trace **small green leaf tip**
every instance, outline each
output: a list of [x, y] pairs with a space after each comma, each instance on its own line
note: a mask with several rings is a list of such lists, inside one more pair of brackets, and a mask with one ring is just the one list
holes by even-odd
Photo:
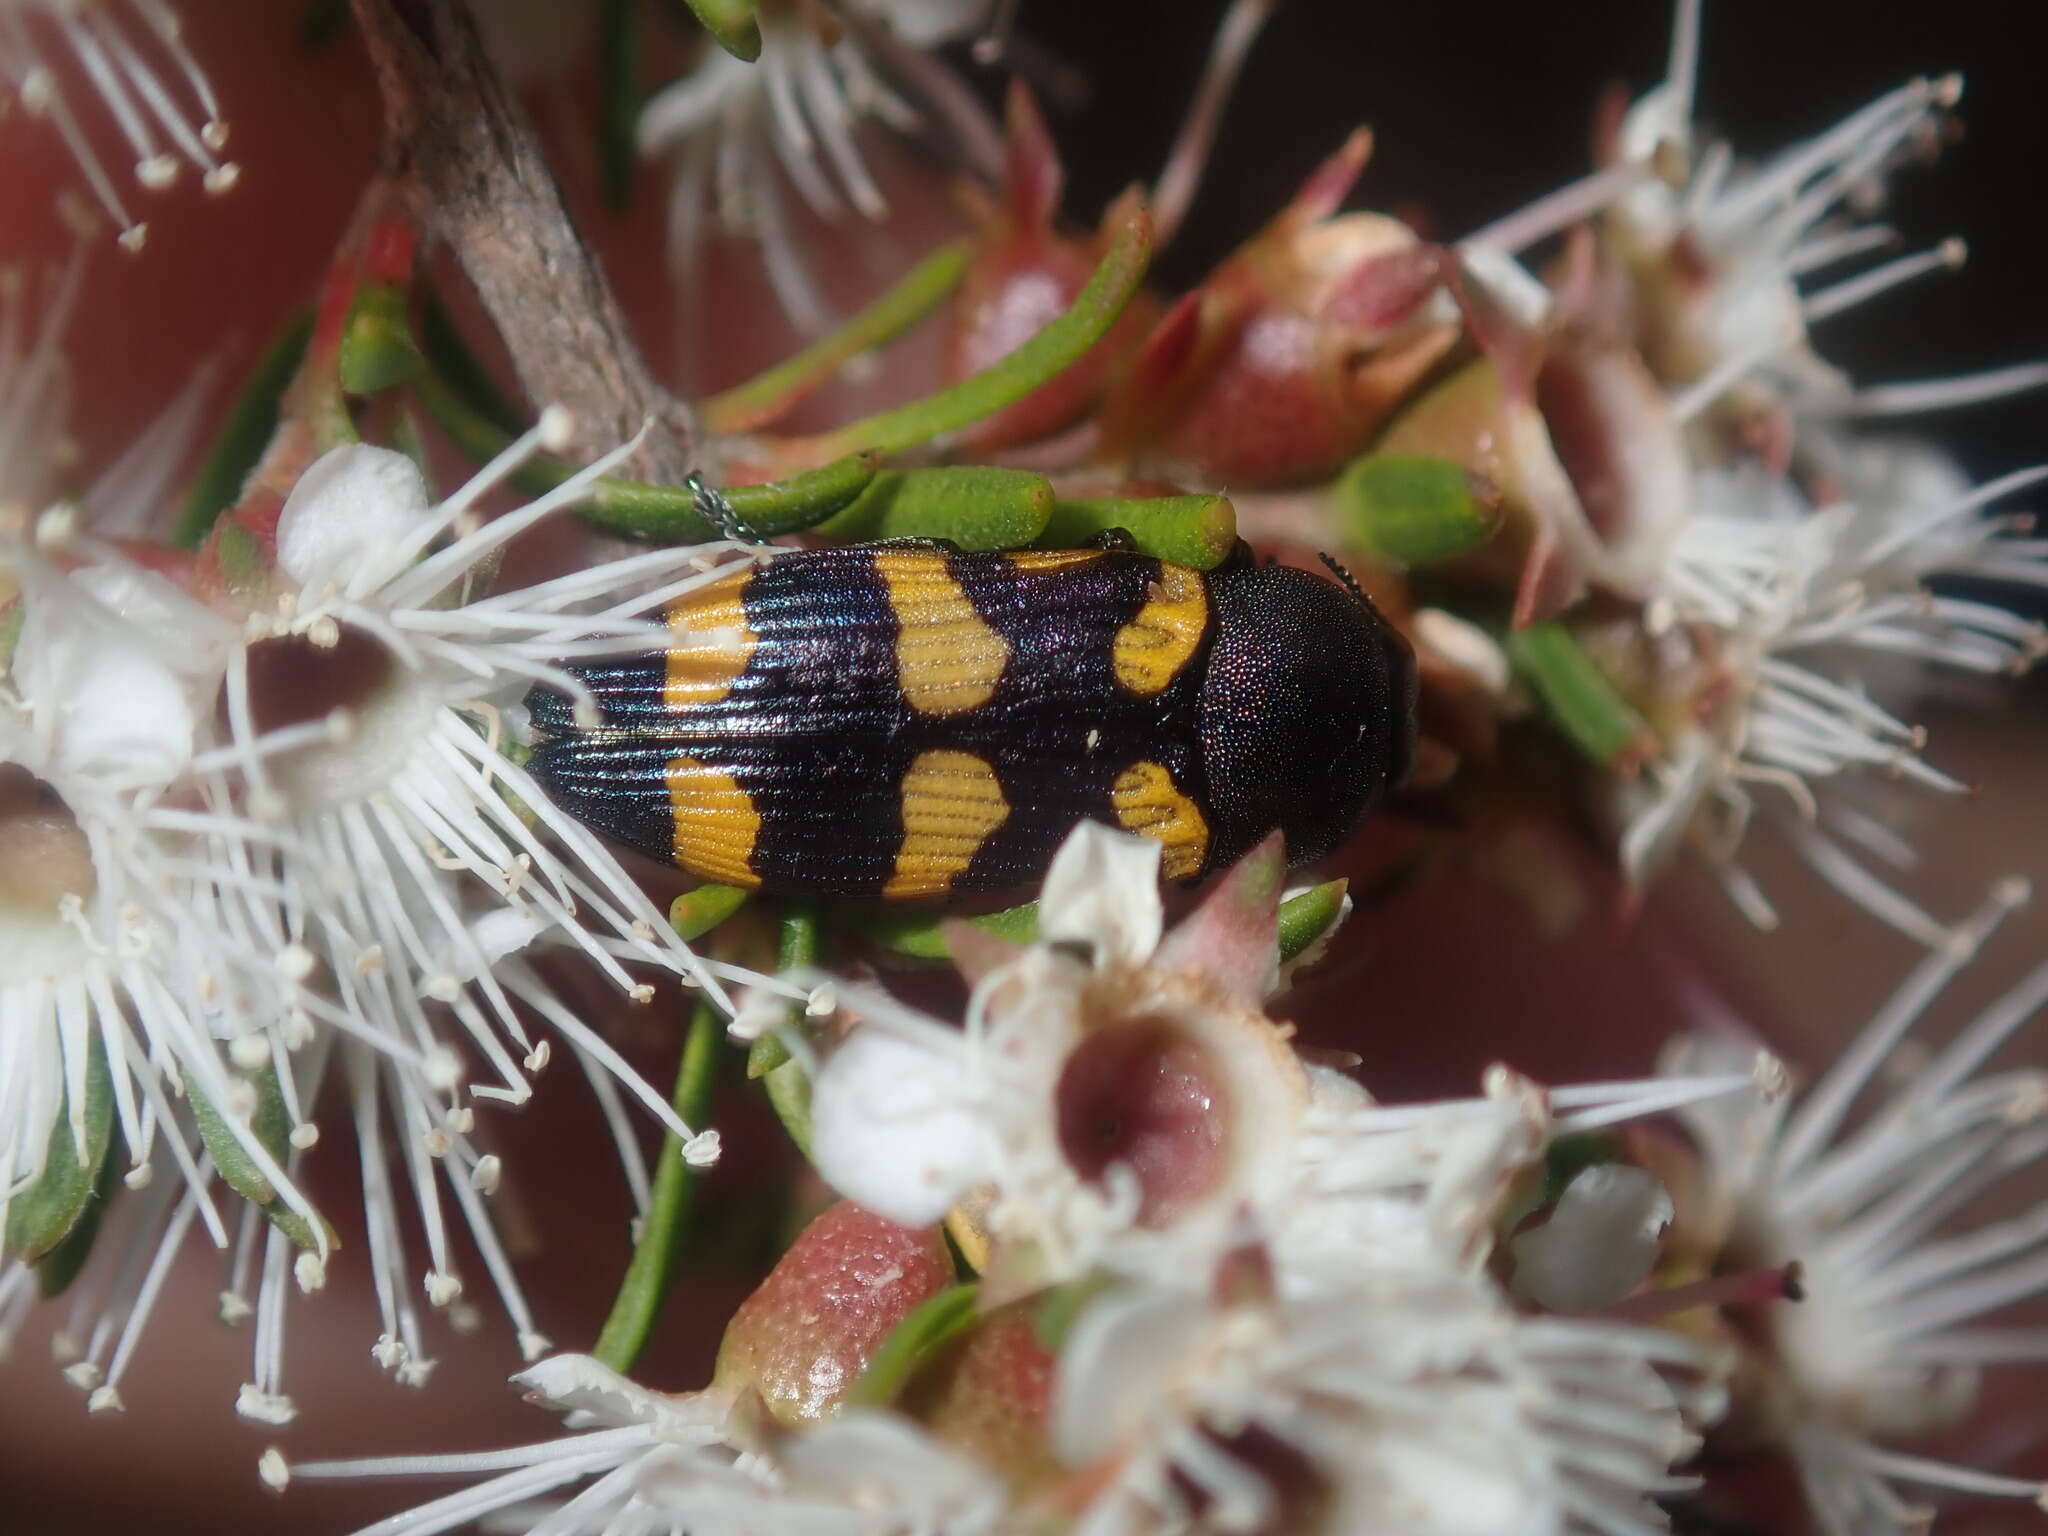
[[1329, 934], [1344, 915], [1349, 880], [1339, 878], [1297, 893], [1280, 903], [1277, 938], [1279, 952], [1283, 961], [1291, 961], [1304, 954]]
[[686, 0], [692, 13], [721, 48], [740, 60], [750, 63], [757, 61], [762, 49], [762, 36], [756, 15], [754, 0]]
[[1461, 556], [1482, 545], [1498, 528], [1502, 515], [1500, 499], [1486, 483], [1464, 467], [1445, 459], [1373, 454], [1352, 462], [1333, 488], [1341, 524], [1350, 540], [1369, 554], [1409, 567], [1426, 567]]
[[392, 285], [365, 285], [357, 294], [344, 327], [338, 354], [338, 371], [342, 388], [351, 395], [367, 396], [417, 378], [427, 365], [412, 332], [405, 293]]
[[747, 900], [749, 892], [741, 888], [715, 884], [708, 884], [676, 897], [670, 906], [669, 921], [677, 936], [687, 942], [693, 942], [719, 926]]
[[1056, 494], [1048, 478], [1034, 472], [996, 467], [968, 466], [882, 471], [852, 503], [813, 530], [821, 539], [844, 543], [906, 538], [946, 539], [970, 551], [1011, 550], [1034, 544], [1046, 530]]

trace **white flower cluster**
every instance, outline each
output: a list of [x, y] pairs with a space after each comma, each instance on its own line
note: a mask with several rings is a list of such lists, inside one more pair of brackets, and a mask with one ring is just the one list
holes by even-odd
[[[693, 1129], [543, 980], [537, 954], [577, 950], [636, 1003], [657, 995], [640, 964], [726, 1002], [720, 968], [698, 960], [608, 851], [542, 797], [516, 761], [522, 695], [537, 681], [588, 697], [557, 659], [645, 648], [663, 632], [646, 617], [738, 556], [724, 547], [660, 550], [493, 594], [490, 581], [507, 542], [578, 498], [588, 476], [489, 522], [476, 505], [563, 423], [553, 413], [455, 495], [435, 504], [412, 460], [368, 445], [334, 449], [301, 475], [269, 532], [230, 523], [198, 558], [83, 534], [68, 506], [20, 520], [0, 548], [0, 593], [9, 597], [0, 711], [0, 1210], [6, 1231], [0, 1329], [11, 1325], [33, 1289], [29, 1268], [92, 1236], [103, 1167], [140, 1191], [167, 1165], [182, 1176], [111, 1207], [104, 1242], [130, 1255], [89, 1275], [65, 1336], [95, 1408], [111, 1408], [174, 1251], [195, 1223], [230, 1256], [223, 1315], [256, 1318], [255, 1369], [238, 1406], [248, 1416], [281, 1421], [294, 1412], [281, 1384], [285, 1295], [323, 1285], [337, 1240], [300, 1178], [320, 1134], [313, 1107], [329, 1081], [352, 1099], [372, 1276], [384, 1322], [377, 1360], [415, 1384], [431, 1367], [416, 1298], [465, 1312], [450, 1220], [466, 1226], [530, 1358], [546, 1348], [494, 1230], [487, 1199], [502, 1175], [472, 1103], [522, 1103], [554, 1048], [567, 1048], [596, 1089], [640, 1195], [647, 1182], [622, 1099], [635, 1098], [702, 1164], [716, 1158], [716, 1134]], [[408, 1191], [427, 1245], [423, 1267], [408, 1257], [396, 1190]], [[223, 1185], [246, 1202], [223, 1213]]]
[[[850, 1026], [817, 1071], [812, 1111], [818, 1169], [840, 1190], [910, 1228], [943, 1219], [978, 1278], [979, 1330], [1013, 1328], [983, 1389], [995, 1437], [927, 1391], [765, 1434], [733, 1380], [676, 1398], [634, 1387], [585, 1357], [561, 1356], [516, 1379], [584, 1432], [496, 1454], [268, 1467], [273, 1480], [398, 1474], [487, 1479], [377, 1526], [395, 1536], [481, 1519], [556, 1536], [599, 1531], [1242, 1532], [1657, 1533], [1713, 1497], [1722, 1422], [1796, 1463], [1812, 1528], [1838, 1536], [1908, 1536], [1927, 1518], [1898, 1488], [2039, 1501], [2041, 1485], [1880, 1445], [1967, 1421], [1981, 1367], [2039, 1358], [2039, 1330], [1982, 1325], [2046, 1290], [2041, 1073], [1984, 1068], [2048, 999], [2048, 969], [2038, 970], [1864, 1114], [1854, 1113], [1946, 983], [2027, 894], [2002, 884], [1949, 950], [1928, 959], [1808, 1094], [1789, 1102], [1784, 1067], [1729, 1032], [1678, 1040], [1660, 1078], [1546, 1090], [1499, 1067], [1476, 1100], [1387, 1106], [1343, 1073], [1304, 1061], [1258, 1006], [1275, 973], [1279, 867], [1272, 848], [1255, 854], [1170, 933], [1161, 922], [1155, 844], [1084, 825], [1065, 846], [1043, 892], [1041, 940], [1018, 951], [955, 924], [954, 952], [977, 981], [964, 1028], [950, 1028], [871, 990], [839, 991]], [[2029, 1201], [2017, 1216], [1957, 1225], [1995, 1184]], [[828, 1298], [790, 1309], [798, 1338], [834, 1305]], [[542, 1512], [530, 1500], [583, 1481], [589, 1486]]]
[[[1738, 857], [1752, 819], [1775, 820], [1818, 875], [1886, 922], [1932, 946], [1950, 931], [1848, 850], [1858, 842], [1888, 863], [1911, 863], [1895, 835], [1841, 799], [1823, 781], [1873, 768], [1948, 792], [1962, 786], [1920, 758], [1925, 734], [1872, 697], [1858, 669], [1869, 658], [1907, 656], [1936, 669], [2018, 674], [2048, 652], [2048, 630], [1987, 592], [2048, 588], [2048, 550], [2008, 503], [2048, 475], [2030, 468], [1973, 487], [1953, 462], [1921, 443], [1852, 431], [1863, 420], [1956, 407], [2048, 385], [2048, 363], [1910, 384], [1855, 385], [1813, 347], [1812, 329], [1921, 275], [1959, 265], [1961, 241], [1822, 280], [1899, 239], [1872, 216], [1891, 172], [1934, 149], [1963, 88], [1958, 78], [1910, 81], [1812, 139], [1751, 164], [1694, 125], [1702, 3], [1678, 0], [1668, 77], [1621, 118], [1602, 171], [1468, 239], [1459, 250], [1479, 297], [1468, 304], [1479, 342], [1530, 395], [1509, 413], [1498, 452], [1533, 511], [1516, 621], [1564, 617], [1590, 588], [1643, 605], [1637, 650], [1614, 667], [1654, 746], [1626, 756], [1609, 798], [1622, 865], [1640, 885], [1687, 848], [1706, 856], [1741, 911], [1768, 928], [1776, 912]], [[1513, 261], [1511, 252], [1591, 218], [1550, 288]]]

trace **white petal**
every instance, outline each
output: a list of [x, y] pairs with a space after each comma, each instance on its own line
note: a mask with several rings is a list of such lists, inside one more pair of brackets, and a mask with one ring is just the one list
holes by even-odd
[[813, 1157], [822, 1175], [844, 1195], [872, 1211], [906, 1225], [924, 1225], [941, 1217], [965, 1191], [991, 1174], [997, 1157], [984, 1118], [968, 1095], [969, 1079], [956, 1060], [871, 1028], [856, 1034], [825, 1063], [815, 1086], [812, 1108]]
[[1050, 867], [1040, 896], [1041, 935], [1050, 942], [1076, 942], [1092, 946], [1099, 963], [1139, 964], [1156, 949], [1165, 925], [1158, 887], [1161, 845], [1152, 839], [1116, 832], [1095, 823], [1082, 823], [1067, 838]]
[[402, 453], [356, 443], [331, 450], [300, 477], [281, 511], [277, 526], [277, 559], [279, 567], [303, 584], [350, 570], [412, 532], [431, 514], [431, 499], [419, 467]]
[[1673, 1213], [1672, 1199], [1654, 1176], [1642, 1169], [1620, 1164], [1604, 1164], [1584, 1169], [1568, 1185], [1545, 1223], [1516, 1237], [1510, 1245], [1514, 1261], [1512, 1288], [1517, 1295], [1553, 1311], [1587, 1311], [1617, 1302], [1645, 1278], [1661, 1253], [1661, 1236]]

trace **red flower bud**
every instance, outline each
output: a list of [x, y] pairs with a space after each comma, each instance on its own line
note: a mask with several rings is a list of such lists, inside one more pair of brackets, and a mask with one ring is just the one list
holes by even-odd
[[895, 1224], [847, 1201], [829, 1207], [806, 1227], [763, 1282], [736, 1310], [722, 1341], [713, 1378], [714, 1388], [758, 1394], [775, 1421], [793, 1426], [826, 1418], [860, 1377], [881, 1341], [916, 1307], [954, 1282], [950, 1256], [937, 1227], [914, 1229]]

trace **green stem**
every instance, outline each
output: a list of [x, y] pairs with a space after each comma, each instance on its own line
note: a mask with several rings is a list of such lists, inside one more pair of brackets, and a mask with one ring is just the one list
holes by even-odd
[[[701, 1173], [684, 1159], [679, 1138], [666, 1132], [637, 1242], [616, 1298], [591, 1353], [620, 1373], [630, 1372], [642, 1352], [660, 1313], [693, 1216]], [[684, 1123], [697, 1129], [708, 1120], [723, 1029], [718, 1014], [708, 1003], [699, 1003], [694, 1010], [672, 1097], [672, 1105]]]
[[1073, 365], [1108, 331], [1140, 285], [1150, 257], [1152, 240], [1150, 216], [1139, 208], [1117, 230], [1105, 256], [1071, 307], [1028, 341], [990, 367], [936, 394], [855, 422], [818, 437], [787, 444], [815, 461], [865, 449], [894, 453], [962, 429], [1014, 403]]
[[281, 398], [298, 370], [311, 334], [312, 311], [303, 309], [292, 317], [264, 351], [214, 441], [179, 514], [170, 538], [181, 548], [195, 548], [204, 541], [222, 511], [236, 502], [248, 475], [256, 467], [276, 428]]
[[846, 320], [838, 329], [783, 362], [745, 382], [698, 402], [700, 421], [720, 435], [753, 430], [772, 422], [832, 377], [850, 358], [889, 342], [927, 315], [959, 284], [966, 270], [970, 246], [959, 240], [933, 252], [879, 298]]
[[[816, 966], [821, 952], [822, 923], [818, 908], [808, 903], [790, 902], [783, 909], [778, 940], [778, 973]], [[754, 1041], [749, 1053], [747, 1074], [750, 1079], [762, 1077], [790, 1059], [786, 1045], [778, 1034], [765, 1034]], [[793, 1010], [789, 1027], [801, 1027], [801, 1010]]]

